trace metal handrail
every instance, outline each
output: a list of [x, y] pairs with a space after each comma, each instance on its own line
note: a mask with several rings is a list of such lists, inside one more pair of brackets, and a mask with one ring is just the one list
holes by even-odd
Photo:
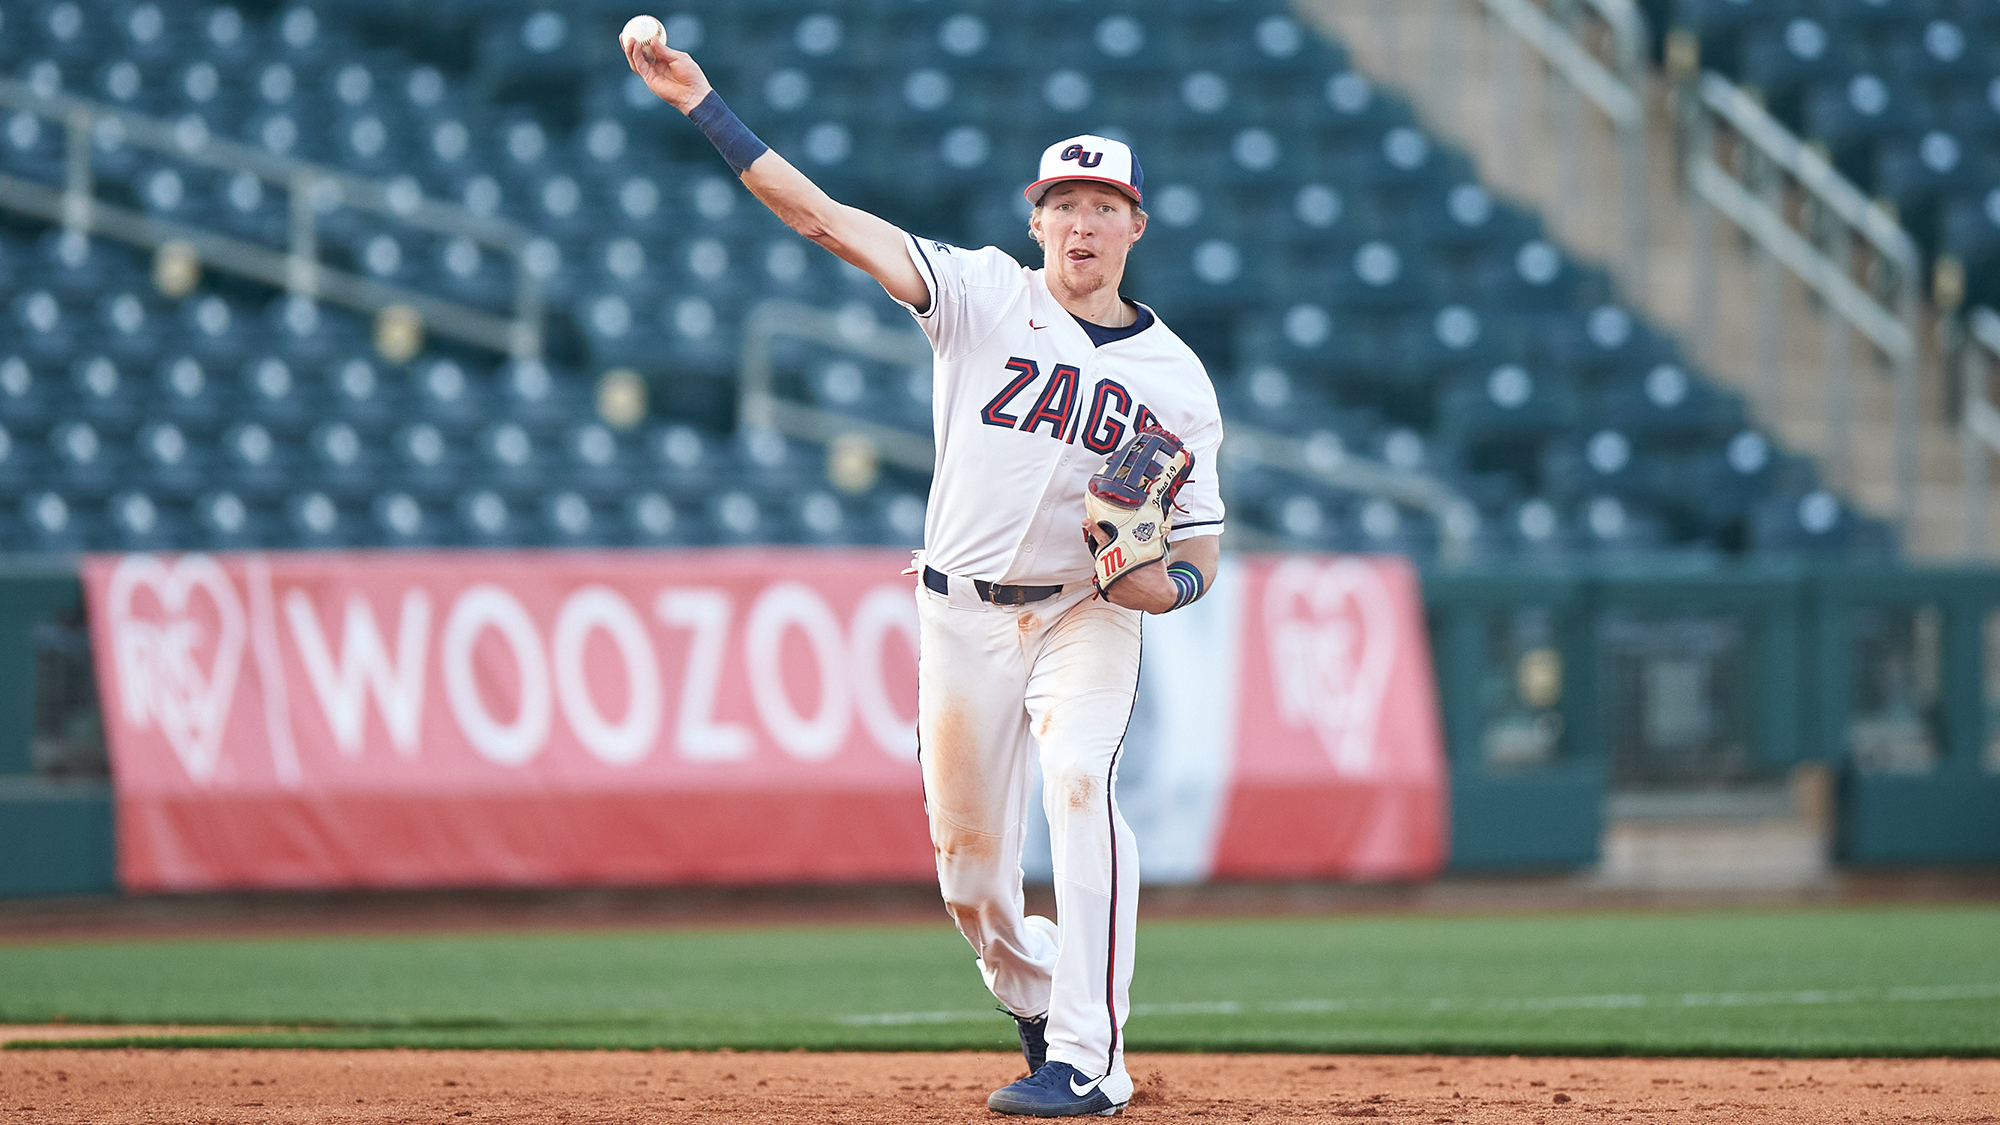
[[1646, 94], [1650, 78], [1648, 63], [1650, 36], [1644, 16], [1631, 0], [1587, 0], [1588, 5], [1611, 30], [1614, 58], [1608, 68], [1559, 22], [1531, 0], [1480, 0], [1486, 10], [1540, 56], [1554, 72], [1591, 103], [1609, 120], [1619, 140], [1623, 285], [1634, 301], [1644, 301], [1648, 285], [1647, 131]]
[[[1921, 259], [1914, 241], [1887, 210], [1863, 194], [1826, 159], [1771, 116], [1753, 97], [1719, 74], [1707, 72], [1693, 78], [1683, 93], [1687, 185], [1695, 201], [1692, 283], [1695, 339], [1712, 339], [1716, 320], [1710, 211], [1721, 213], [1757, 245], [1770, 269], [1783, 268], [1822, 299], [1830, 315], [1826, 458], [1837, 484], [1845, 484], [1853, 424], [1845, 329], [1850, 328], [1869, 342], [1894, 368], [1894, 454], [1895, 522], [1906, 534], [1914, 515], [1917, 481], [1917, 389], [1920, 363]], [[1763, 283], [1759, 349], [1761, 392], [1774, 416], [1779, 409], [1783, 375], [1775, 273]], [[1781, 177], [1788, 177], [1822, 214], [1837, 220], [1825, 251], [1787, 221]], [[1894, 272], [1893, 298], [1886, 304], [1853, 279], [1850, 257], [1855, 234]], [[1747, 148], [1746, 181], [1717, 161], [1714, 148], [1717, 125], [1726, 126]]]
[[[775, 298], [758, 303], [746, 318], [739, 363], [739, 425], [744, 431], [770, 430], [822, 445], [850, 438], [865, 441], [884, 461], [925, 474], [934, 472], [936, 451], [931, 437], [798, 403], [776, 395], [771, 345], [777, 338], [792, 337], [877, 361], [927, 366], [934, 357], [929, 342], [922, 334], [895, 331], [877, 324], [872, 317], [854, 316]], [[1479, 522], [1476, 506], [1439, 479], [1347, 453], [1330, 460], [1312, 458], [1302, 440], [1234, 422], [1227, 426], [1224, 454], [1430, 513], [1437, 519], [1440, 531], [1440, 561], [1452, 566], [1468, 563]]]
[[[540, 358], [543, 334], [540, 284], [522, 258], [534, 232], [519, 225], [320, 164], [282, 156], [211, 134], [199, 116], [170, 122], [67, 94], [41, 95], [19, 81], [0, 79], [0, 106], [60, 122], [67, 132], [66, 182], [60, 189], [0, 175], [0, 203], [73, 228], [153, 248], [175, 239], [192, 245], [201, 259], [218, 267], [310, 297], [322, 297], [370, 312], [403, 304], [442, 334], [525, 359]], [[93, 135], [103, 122], [115, 123], [123, 143], [217, 170], [250, 173], [290, 191], [290, 244], [281, 257], [283, 270], [272, 269], [273, 249], [132, 212], [97, 199], [91, 164]], [[317, 213], [329, 201], [435, 234], [463, 238], [504, 251], [514, 260], [514, 314], [511, 321], [456, 302], [410, 292], [326, 267], [318, 261]]]
[[1913, 239], [1878, 201], [1871, 200], [1833, 166], [1822, 152], [1806, 144], [1776, 119], [1754, 98], [1719, 73], [1704, 72], [1698, 86], [1701, 103], [1726, 121], [1768, 158], [1792, 175], [1806, 190], [1913, 277], [1918, 275], [1920, 254]]
[[1982, 305], [1970, 311], [1966, 321], [1968, 345], [1963, 351], [1962, 405], [1960, 423], [1961, 453], [1966, 494], [1967, 553], [1983, 557], [1987, 548], [1986, 457], [1989, 452], [2000, 453], [2000, 410], [1993, 406], [1987, 394], [1987, 368], [1989, 359], [2000, 356], [2000, 313]]

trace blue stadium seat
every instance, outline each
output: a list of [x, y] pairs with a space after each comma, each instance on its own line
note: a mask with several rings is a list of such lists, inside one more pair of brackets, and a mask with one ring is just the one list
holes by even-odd
[[0, 423], [26, 430], [38, 430], [45, 426], [54, 406], [31, 365], [19, 355], [9, 355], [0, 359]]
[[1743, 46], [1740, 79], [1764, 93], [1769, 107], [1782, 120], [1795, 123], [1799, 120], [1803, 91], [1813, 84], [1846, 79], [1867, 69], [1868, 55], [1864, 45], [1851, 36], [1838, 34], [1812, 15], [1800, 14], [1781, 22], [1773, 33], [1753, 38]]
[[127, 490], [111, 497], [105, 507], [104, 522], [107, 526], [107, 546], [126, 551], [159, 551], [179, 548], [187, 542], [187, 527], [182, 514], [143, 491]]
[[461, 539], [469, 545], [493, 547], [514, 546], [531, 541], [523, 517], [514, 511], [501, 493], [488, 489], [480, 489], [460, 496], [455, 505]]
[[861, 513], [852, 512], [837, 494], [825, 490], [811, 490], [799, 495], [793, 503], [793, 517], [804, 542], [821, 545], [844, 545], [872, 541], [872, 530]]
[[611, 541], [617, 529], [615, 523], [598, 511], [585, 496], [575, 491], [562, 490], [544, 495], [539, 504], [544, 535], [551, 545], [566, 547], [595, 547], [605, 545]]
[[20, 548], [33, 553], [71, 553], [86, 550], [93, 546], [94, 520], [70, 498], [57, 491], [41, 491], [25, 496], [19, 507]]
[[477, 426], [487, 417], [485, 396], [463, 366], [455, 360], [440, 358], [419, 365], [415, 372], [413, 404], [417, 415], [449, 432], [465, 432]]
[[5, 162], [10, 175], [51, 185], [59, 185], [63, 178], [63, 131], [57, 123], [25, 110], [17, 110], [7, 115], [0, 129], [0, 141], [4, 141]]
[[592, 500], [609, 500], [628, 492], [634, 479], [635, 465], [613, 430], [602, 422], [580, 423], [563, 436], [561, 477], [572, 487]]
[[453, 440], [435, 424], [421, 421], [399, 428], [390, 440], [396, 479], [405, 487], [427, 501], [440, 500], [455, 496], [464, 483], [464, 456], [453, 448]]
[[37, 360], [46, 361], [67, 358], [74, 346], [76, 337], [76, 319], [66, 310], [56, 294], [45, 288], [34, 288], [21, 293], [13, 299], [12, 310], [16, 331], [11, 335], [23, 352]]
[[1632, 439], [1620, 430], [1606, 428], [1582, 438], [1562, 437], [1551, 441], [1543, 447], [1540, 464], [1540, 480], [1544, 493], [1553, 498], [1568, 500], [1594, 495], [1613, 495], [1624, 499], [1648, 497], [1662, 491], [1670, 491], [1675, 483], [1660, 471], [1666, 463], [1648, 457], [1636, 447]]
[[149, 305], [145, 294], [128, 289], [117, 289], [101, 298], [98, 305], [98, 320], [103, 330], [98, 337], [111, 356], [123, 362], [149, 360], [158, 354], [164, 342], [165, 333], [163, 320]]
[[344, 421], [331, 421], [317, 426], [307, 435], [306, 442], [312, 461], [309, 479], [319, 488], [342, 500], [350, 500], [374, 493], [379, 485], [379, 469], [376, 461], [377, 455], [356, 428]]
[[445, 540], [441, 518], [410, 493], [405, 491], [393, 491], [376, 496], [368, 505], [380, 545], [386, 547], [420, 547], [440, 545]]
[[1750, 525], [1751, 540], [1759, 552], [1775, 554], [1839, 555], [1858, 545], [1859, 518], [1835, 497], [1824, 491], [1815, 490], [1802, 496], [1774, 496], [1759, 501], [1753, 510]]
[[679, 510], [667, 496], [657, 491], [645, 491], [629, 496], [621, 506], [625, 541], [634, 546], [676, 546], [698, 541], [693, 520]]
[[328, 491], [309, 489], [287, 497], [283, 508], [292, 546], [309, 549], [326, 549], [368, 545], [371, 535], [363, 520], [356, 513], [346, 510]]
[[69, 408], [75, 416], [89, 420], [98, 430], [113, 434], [129, 432], [139, 415], [141, 402], [138, 390], [126, 380], [118, 365], [104, 355], [92, 355], [77, 361], [71, 366]]
[[1742, 429], [1746, 415], [1741, 399], [1695, 379], [1677, 363], [1664, 362], [1647, 369], [1642, 377], [1623, 376], [1606, 384], [1590, 414], [1606, 425], [1635, 435], [1678, 443], [1703, 439], [1720, 440]]
[[278, 540], [276, 528], [270, 513], [248, 502], [231, 487], [207, 493], [194, 503], [194, 525], [203, 542], [216, 549], [242, 549], [273, 544]]
[[483, 21], [477, 43], [478, 72], [483, 82], [500, 88], [512, 84], [573, 81], [585, 73], [590, 60], [583, 41], [594, 21], [572, 20], [572, 12], [545, 8], [497, 14]]
[[285, 192], [252, 173], [239, 172], [217, 181], [215, 205], [212, 212], [213, 222], [226, 233], [274, 248], [283, 244], [288, 234], [289, 206]]
[[784, 541], [776, 529], [779, 522], [751, 493], [740, 490], [732, 490], [713, 497], [707, 504], [709, 521], [719, 542], [731, 544]]
[[1876, 147], [1875, 180], [1877, 191], [1896, 206], [1899, 219], [1926, 250], [1934, 250], [1939, 244], [1945, 197], [1957, 193], [1969, 193], [2000, 182], [2000, 156], [1984, 145], [1935, 128], [1916, 136], [1888, 139]]
[[[215, 387], [202, 363], [189, 355], [176, 355], [163, 361], [156, 370], [154, 400], [169, 416], [187, 426], [206, 431], [212, 429], [222, 417], [225, 408], [224, 397]], [[5, 388], [5, 380], [0, 378], [0, 390]]]
[[385, 384], [375, 362], [362, 355], [350, 355], [333, 360], [325, 369], [325, 401], [339, 417], [365, 433], [376, 433], [392, 426], [403, 419], [407, 409], [401, 396]]
[[1804, 132], [1826, 144], [1838, 169], [1865, 190], [1873, 189], [1872, 148], [1879, 139], [1916, 129], [1933, 111], [1918, 89], [1889, 81], [1874, 73], [1862, 73], [1847, 79], [1815, 86], [1807, 95]]
[[[1888, 73], [1896, 79], [1914, 85], [1932, 86], [1956, 82], [1982, 83], [1993, 76], [1996, 61], [1992, 41], [1950, 18], [1937, 18], [1921, 22], [1887, 28], [1881, 51]], [[1903, 5], [1907, 9], [1916, 9], [1921, 5]]]
[[534, 489], [541, 481], [544, 459], [533, 434], [526, 428], [515, 422], [502, 422], [487, 428], [478, 437], [479, 461], [478, 477], [487, 484], [509, 493], [523, 493]]
[[142, 428], [137, 435], [137, 447], [143, 468], [138, 482], [155, 496], [184, 499], [193, 497], [201, 491], [207, 478], [207, 451], [196, 447], [178, 425], [171, 421], [155, 421]]
[[1508, 363], [1494, 368], [1483, 376], [1455, 383], [1441, 393], [1437, 410], [1439, 430], [1450, 441], [1461, 444], [1490, 436], [1527, 436], [1550, 435], [1571, 429], [1580, 421], [1581, 405], [1573, 385], [1563, 378], [1548, 372], [1534, 373], [1519, 364]]
[[55, 230], [42, 237], [39, 250], [45, 269], [40, 275], [64, 301], [76, 297], [87, 303], [112, 286], [143, 287], [149, 282], [130, 250], [102, 240], [95, 240], [71, 230]]
[[289, 485], [290, 451], [281, 445], [263, 424], [253, 421], [238, 423], [230, 427], [221, 437], [222, 459], [226, 467], [217, 478], [233, 491], [255, 500], [268, 499], [284, 491]]
[[213, 370], [233, 368], [262, 340], [253, 320], [220, 296], [210, 293], [184, 299], [179, 312], [182, 330], [179, 339], [189, 352]]
[[1693, 31], [1698, 37], [1701, 64], [1732, 74], [1739, 73], [1741, 47], [1748, 31], [1769, 29], [1782, 26], [1784, 19], [1810, 9], [1802, 0], [1674, 0], [1674, 18], [1676, 23]]
[[108, 445], [97, 429], [88, 421], [65, 421], [52, 428], [49, 436], [57, 479], [66, 493], [75, 496], [100, 498], [112, 492], [124, 478], [125, 460], [118, 450]]
[[303, 430], [319, 415], [318, 404], [313, 402], [294, 375], [291, 365], [274, 355], [265, 355], [249, 361], [242, 370], [242, 394], [239, 400], [242, 415], [257, 420], [276, 433], [289, 436]]
[[1660, 363], [1676, 360], [1673, 345], [1619, 303], [1609, 302], [1574, 312], [1558, 313], [1548, 319], [1549, 355], [1557, 367], [1585, 385], [1600, 385], [1613, 380], [1632, 377]]

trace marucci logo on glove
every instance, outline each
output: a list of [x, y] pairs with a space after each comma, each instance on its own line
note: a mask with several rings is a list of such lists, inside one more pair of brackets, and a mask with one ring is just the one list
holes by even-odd
[[1143, 428], [1107, 460], [1105, 467], [1088, 481], [1085, 498], [1086, 514], [1095, 532], [1084, 535], [1095, 560], [1094, 582], [1102, 594], [1129, 572], [1162, 560], [1167, 554], [1174, 498], [1190, 477], [1194, 461], [1192, 452], [1173, 433], [1155, 425]]

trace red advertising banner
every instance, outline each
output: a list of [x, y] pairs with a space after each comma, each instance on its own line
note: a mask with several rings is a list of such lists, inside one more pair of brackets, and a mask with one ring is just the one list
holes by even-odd
[[[289, 554], [91, 556], [83, 567], [118, 802], [120, 881], [133, 890], [610, 883], [905, 881], [932, 878], [914, 733], [916, 610], [903, 552], [775, 549], [741, 551]], [[1442, 758], [1414, 576], [1396, 560], [1292, 559], [1232, 563], [1236, 596], [1192, 606], [1185, 620], [1234, 639], [1159, 658], [1163, 675], [1204, 677], [1220, 661], [1241, 682], [1236, 699], [1215, 698], [1208, 737], [1177, 752], [1201, 758], [1205, 809], [1213, 847], [1177, 877], [1420, 877], [1442, 863]]]
[[1245, 601], [1237, 648], [1240, 685], [1234, 782], [1211, 870], [1217, 877], [1312, 878], [1335, 872], [1351, 879], [1386, 880], [1428, 877], [1442, 868], [1447, 857], [1446, 777], [1441, 722], [1417, 576], [1405, 559], [1381, 556], [1291, 556], [1258, 567]]

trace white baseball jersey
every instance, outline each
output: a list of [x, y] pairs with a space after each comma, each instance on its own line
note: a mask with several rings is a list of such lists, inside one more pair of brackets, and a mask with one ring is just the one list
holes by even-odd
[[1084, 328], [1049, 292], [1041, 269], [1028, 269], [996, 246], [971, 251], [908, 235], [908, 249], [931, 294], [927, 310], [916, 315], [935, 350], [933, 419], [938, 452], [925, 529], [925, 563], [948, 574], [1016, 585], [1054, 585], [1090, 581], [1094, 564], [1080, 532], [1086, 482], [1134, 430], [1154, 420], [1181, 438], [1195, 457], [1193, 474], [1180, 493], [1169, 542], [1223, 532], [1224, 509], [1218, 488], [1217, 457], [1223, 434], [1215, 392], [1198, 357], [1156, 317], [1138, 333], [1096, 347]]

